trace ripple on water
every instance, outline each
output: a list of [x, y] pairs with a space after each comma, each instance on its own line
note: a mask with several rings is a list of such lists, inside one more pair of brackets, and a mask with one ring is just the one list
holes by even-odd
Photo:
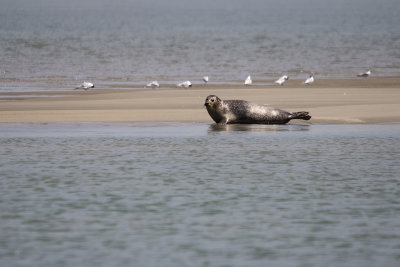
[[0, 227], [0, 262], [6, 265], [47, 265], [71, 265], [75, 264], [124, 265], [134, 260], [141, 266], [162, 265], [166, 266], [187, 265], [194, 262], [199, 265], [262, 266], [266, 263], [279, 266], [312, 265], [368, 266], [375, 265], [396, 266], [399, 255], [396, 251], [400, 245], [397, 233], [400, 220], [398, 162], [400, 143], [397, 125], [333, 125], [237, 126], [221, 128], [204, 123], [186, 124], [168, 124], [161, 124], [56, 124], [0, 125], [0, 215], [2, 223]]

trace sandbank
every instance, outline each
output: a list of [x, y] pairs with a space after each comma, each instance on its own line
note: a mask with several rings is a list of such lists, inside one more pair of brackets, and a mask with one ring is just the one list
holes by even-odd
[[122, 89], [106, 88], [83, 91], [60, 91], [5, 93], [0, 93], [0, 122], [38, 122], [42, 123], [53, 122], [166, 122], [170, 121], [183, 122], [212, 122], [204, 106], [204, 101], [207, 95], [214, 94], [223, 99], [241, 99], [269, 105], [278, 108], [290, 111], [309, 111], [312, 116], [311, 121], [291, 121], [295, 123], [326, 124], [333, 123], [400, 123], [400, 77], [371, 77], [367, 78], [341, 79], [320, 79], [310, 86], [302, 85], [300, 80], [289, 80], [284, 86], [266, 85], [257, 85], [257, 80], [253, 86], [246, 86], [239, 84], [210, 84], [206, 85], [196, 84], [190, 89], [175, 88], [174, 85], [165, 85], [158, 89], [139, 89], [127, 86]]

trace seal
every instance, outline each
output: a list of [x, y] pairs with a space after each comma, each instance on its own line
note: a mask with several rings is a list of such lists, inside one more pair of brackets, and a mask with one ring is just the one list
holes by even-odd
[[209, 114], [214, 121], [219, 124], [285, 124], [293, 119], [310, 120], [311, 118], [308, 112], [304, 111], [296, 112], [290, 112], [279, 109], [242, 100], [223, 100], [214, 95], [207, 96], [204, 104]]

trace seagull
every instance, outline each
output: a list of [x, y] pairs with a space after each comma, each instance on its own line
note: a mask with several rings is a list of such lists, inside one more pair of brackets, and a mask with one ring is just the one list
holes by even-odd
[[283, 85], [289, 78], [287, 75], [283, 75], [283, 76], [279, 78], [279, 79], [274, 82], [275, 83], [279, 85]]
[[178, 83], [177, 86], [183, 88], [185, 88], [192, 87], [192, 83], [189, 81], [183, 81], [185, 82]]
[[367, 72], [361, 73], [358, 74], [357, 77], [369, 77], [371, 75], [371, 71], [369, 69]]
[[209, 80], [209, 77], [207, 76], [205, 76], [201, 79], [203, 80], [205, 84], [207, 84]]
[[250, 74], [246, 79], [244, 83], [244, 85], [251, 85], [252, 84], [252, 80]]
[[152, 89], [160, 87], [159, 83], [157, 81], [153, 81], [149, 83], [144, 87], [148, 88], [152, 88]]
[[314, 78], [313, 75], [309, 75], [311, 76], [305, 80], [304, 84], [309, 85], [310, 85], [314, 82]]
[[93, 83], [84, 81], [80, 86], [75, 88], [76, 89], [81, 89], [81, 88], [85, 90], [90, 89], [88, 88], [93, 88], [95, 87]]

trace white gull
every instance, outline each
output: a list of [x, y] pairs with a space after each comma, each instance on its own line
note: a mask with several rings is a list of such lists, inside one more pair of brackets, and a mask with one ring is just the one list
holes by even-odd
[[289, 78], [287, 75], [283, 75], [283, 76], [279, 78], [279, 79], [274, 82], [275, 83], [279, 85], [283, 85]]
[[304, 84], [309, 85], [310, 85], [314, 82], [314, 78], [313, 75], [309, 75], [311, 76], [305, 80]]
[[159, 83], [157, 81], [153, 81], [149, 83], [144, 87], [148, 88], [152, 88], [152, 89], [160, 87]]
[[252, 80], [250, 74], [246, 79], [244, 83], [244, 85], [251, 85], [252, 84]]
[[81, 88], [85, 90], [90, 89], [88, 88], [93, 88], [95, 87], [93, 83], [84, 81], [80, 86], [75, 88], [76, 89], [81, 89]]
[[185, 82], [178, 83], [177, 86], [183, 88], [185, 88], [192, 87], [192, 83], [189, 81], [183, 81]]
[[360, 73], [356, 76], [361, 77], [369, 77], [371, 75], [371, 71], [369, 70], [363, 73]]

